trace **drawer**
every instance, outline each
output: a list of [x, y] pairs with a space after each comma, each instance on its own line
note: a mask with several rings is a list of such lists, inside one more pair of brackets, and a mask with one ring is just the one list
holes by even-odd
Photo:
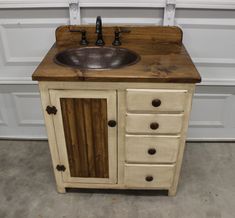
[[126, 117], [126, 129], [127, 133], [134, 133], [153, 134], [176, 134], [180, 133], [182, 127], [183, 119], [183, 114], [127, 114]]
[[124, 180], [126, 187], [153, 188], [167, 188], [171, 187], [173, 181], [175, 165], [150, 165], [130, 164], [126, 164], [125, 167], [125, 173]]
[[125, 156], [126, 162], [133, 163], [172, 163], [176, 162], [180, 140], [180, 137], [175, 137], [145, 136], [133, 136], [128, 135], [126, 136], [125, 151]]
[[133, 89], [128, 89], [127, 92], [127, 110], [130, 111], [152, 111], [150, 112], [159, 111], [184, 111], [186, 97], [187, 95], [187, 90], [163, 90], [145, 89], [141, 90]]

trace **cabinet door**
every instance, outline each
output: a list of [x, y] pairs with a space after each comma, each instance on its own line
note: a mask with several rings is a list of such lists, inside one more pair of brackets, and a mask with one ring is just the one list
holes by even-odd
[[53, 117], [54, 125], [57, 141], [58, 150], [61, 164], [64, 165], [66, 169], [62, 173], [64, 183], [65, 182], [98, 183], [116, 183], [117, 179], [117, 130], [115, 122], [108, 122], [111, 121], [116, 121], [116, 91], [100, 91], [78, 90], [50, 90], [50, 96], [51, 104], [57, 108], [57, 113]]

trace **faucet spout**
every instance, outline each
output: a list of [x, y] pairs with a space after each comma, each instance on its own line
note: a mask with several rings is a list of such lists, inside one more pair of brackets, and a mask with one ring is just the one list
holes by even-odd
[[103, 46], [105, 43], [103, 39], [102, 28], [102, 21], [101, 16], [97, 16], [96, 23], [96, 27], [97, 39], [95, 44], [98, 46]]
[[96, 33], [102, 33], [102, 21], [101, 16], [97, 16], [96, 21]]

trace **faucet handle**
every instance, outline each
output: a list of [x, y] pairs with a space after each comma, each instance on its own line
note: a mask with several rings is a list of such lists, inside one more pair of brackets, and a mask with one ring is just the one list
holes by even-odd
[[70, 32], [76, 32], [81, 33], [81, 36], [80, 45], [88, 45], [89, 43], [86, 37], [86, 32], [87, 34], [86, 30], [83, 29], [81, 30], [74, 29], [70, 28]]
[[120, 29], [118, 26], [115, 30], [114, 35], [115, 33], [115, 38], [112, 44], [115, 46], [120, 46], [122, 44], [120, 40], [121, 34], [122, 33], [130, 33], [131, 31], [127, 29]]
[[81, 33], [81, 38], [80, 45], [88, 45], [89, 43], [86, 37], [86, 32], [87, 34], [86, 30], [82, 30], [78, 31]]

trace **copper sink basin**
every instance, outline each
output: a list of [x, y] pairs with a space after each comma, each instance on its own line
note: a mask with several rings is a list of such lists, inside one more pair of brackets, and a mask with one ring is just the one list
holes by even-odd
[[55, 63], [65, 66], [77, 68], [87, 70], [95, 70], [116, 69], [135, 64], [140, 60], [140, 56], [134, 52], [130, 50], [125, 48], [115, 47], [84, 47], [80, 48], [74, 48], [63, 51], [57, 54], [54, 59]]

